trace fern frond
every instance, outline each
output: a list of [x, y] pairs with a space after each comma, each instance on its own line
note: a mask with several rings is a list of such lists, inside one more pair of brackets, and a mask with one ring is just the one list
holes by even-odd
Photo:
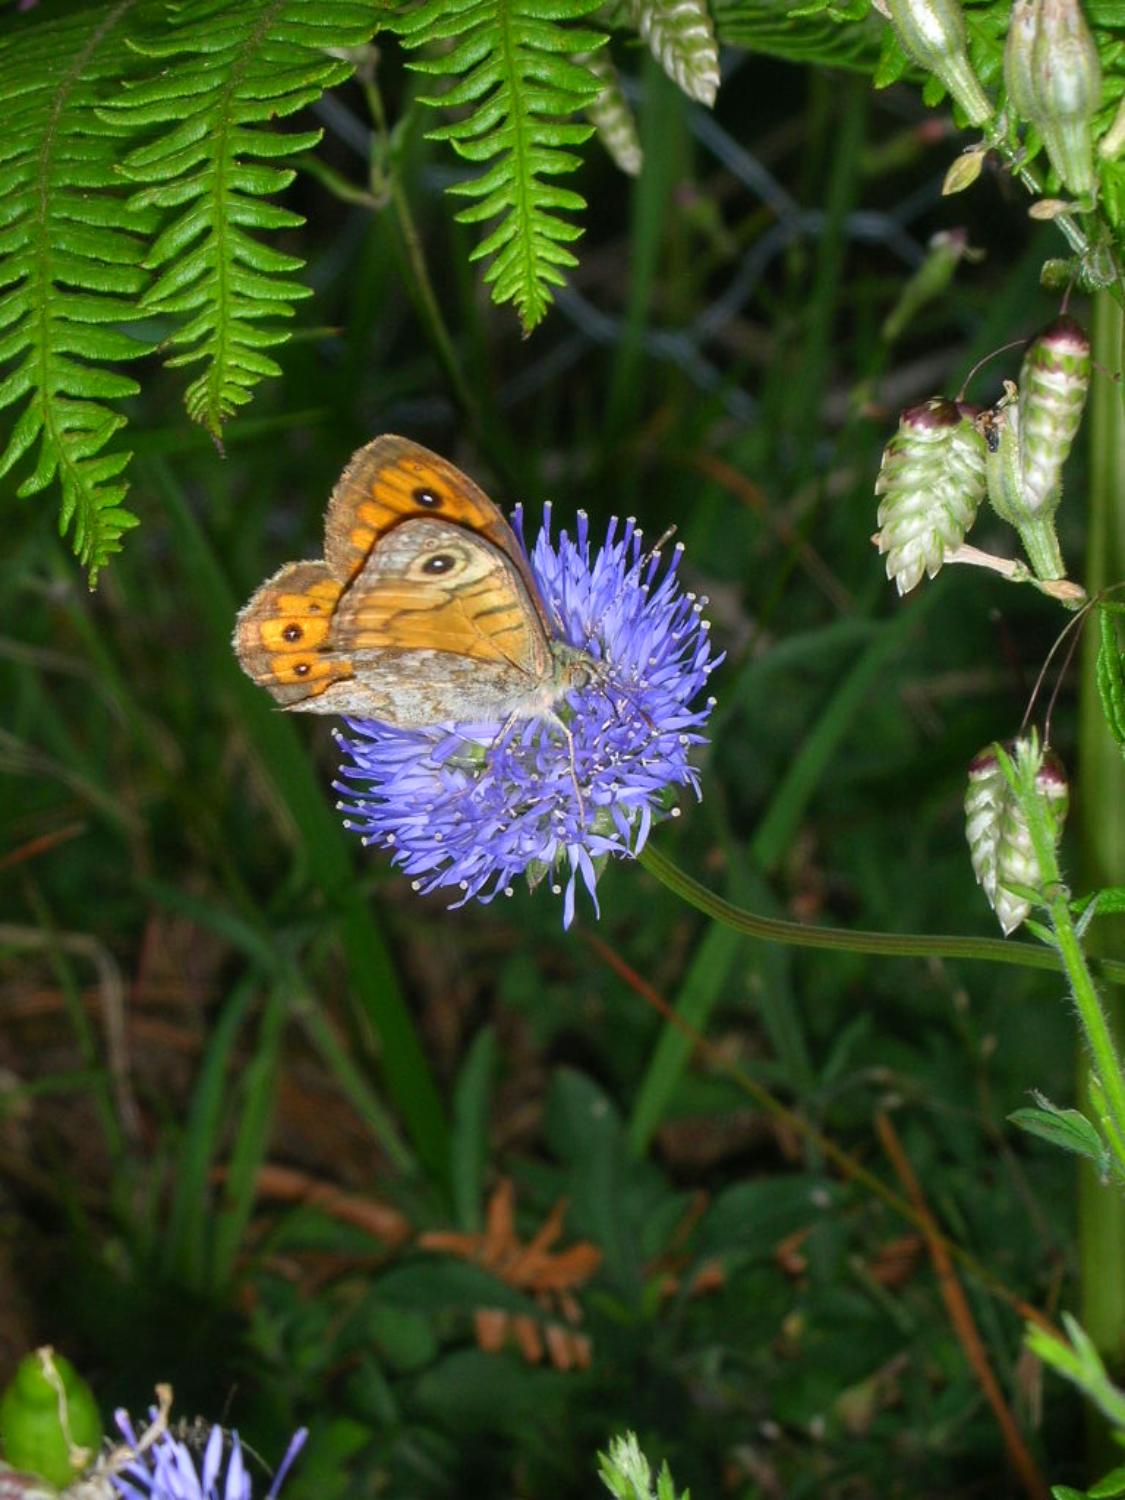
[[586, 66], [602, 82], [602, 91], [586, 112], [608, 154], [621, 171], [631, 176], [638, 176], [643, 166], [643, 151], [639, 140], [635, 118], [622, 92], [617, 70], [611, 58], [602, 53], [586, 53], [575, 59]]
[[707, 0], [629, 0], [630, 17], [662, 68], [685, 94], [706, 105], [713, 106], [720, 80], [716, 36]]
[[181, 320], [167, 342], [178, 351], [166, 361], [173, 367], [202, 361], [204, 368], [184, 393], [188, 414], [217, 436], [225, 419], [250, 399], [250, 390], [262, 378], [281, 371], [265, 350], [289, 338], [275, 320], [293, 316], [294, 304], [310, 290], [289, 276], [305, 262], [270, 247], [250, 232], [302, 225], [303, 216], [266, 201], [289, 185], [296, 172], [271, 164], [314, 147], [321, 131], [278, 133], [266, 123], [302, 108], [352, 73], [353, 64], [328, 55], [328, 50], [356, 47], [368, 41], [378, 19], [370, 0], [194, 0], [168, 5], [165, 31], [132, 42], [144, 57], [173, 63], [146, 79], [129, 85], [100, 115], [129, 131], [156, 135], [127, 154], [121, 168], [130, 182], [147, 184], [130, 200], [135, 206], [164, 210], [167, 218], [143, 264], [160, 274], [141, 300], [144, 311]]
[[92, 105], [129, 63], [123, 28], [136, 0], [121, 0], [113, 6], [88, 7], [66, 17], [12, 23], [0, 49], [0, 97], [5, 103], [0, 142], [0, 289], [0, 366], [14, 364], [0, 384], [0, 410], [26, 400], [0, 457], [0, 477], [6, 474], [39, 443], [34, 469], [17, 488], [21, 497], [44, 490], [57, 478], [61, 491], [60, 534], [73, 528], [72, 546], [93, 580], [136, 518], [122, 505], [128, 486], [122, 476], [132, 454], [106, 447], [126, 418], [105, 403], [135, 394], [137, 382], [106, 365], [145, 354], [150, 347], [113, 326], [137, 319], [137, 296], [143, 287], [146, 215], [131, 213], [117, 193], [115, 133], [95, 118]]
[[823, 0], [823, 4], [781, 0], [712, 0], [712, 10], [719, 39], [723, 45], [738, 46], [794, 62], [844, 68], [867, 74], [875, 72], [888, 25], [874, 9], [868, 8], [864, 17], [844, 23], [838, 18], [842, 7], [837, 0]]
[[465, 161], [493, 164], [479, 176], [455, 184], [449, 191], [478, 200], [455, 216], [460, 222], [500, 221], [474, 250], [471, 259], [493, 258], [485, 274], [495, 303], [514, 302], [526, 333], [543, 319], [555, 287], [564, 283], [563, 269], [577, 264], [566, 245], [579, 237], [582, 229], [557, 211], [583, 211], [586, 202], [578, 193], [545, 180], [578, 168], [581, 159], [568, 148], [587, 141], [595, 127], [573, 121], [571, 115], [590, 106], [602, 92], [602, 82], [573, 57], [604, 45], [604, 35], [572, 24], [595, 9], [600, 0], [465, 0], [454, 6], [443, 0], [428, 1], [394, 22], [404, 46], [414, 49], [428, 43], [453, 43], [448, 53], [412, 64], [417, 70], [456, 81], [441, 97], [425, 97], [422, 102], [447, 108], [470, 107], [466, 117], [428, 133], [431, 139], [447, 140]]

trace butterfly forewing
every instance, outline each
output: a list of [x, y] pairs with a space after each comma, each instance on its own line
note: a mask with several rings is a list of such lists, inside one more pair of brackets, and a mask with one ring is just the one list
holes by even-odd
[[404, 520], [428, 516], [461, 526], [493, 543], [516, 567], [538, 611], [539, 607], [535, 584], [514, 534], [496, 505], [468, 476], [442, 457], [415, 443], [393, 434], [379, 436], [353, 455], [332, 492], [326, 515], [325, 559], [332, 574], [345, 583], [361, 570], [379, 539]]

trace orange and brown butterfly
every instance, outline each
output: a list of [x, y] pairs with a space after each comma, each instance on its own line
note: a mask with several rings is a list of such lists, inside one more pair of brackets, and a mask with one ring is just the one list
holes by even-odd
[[238, 615], [233, 646], [243, 670], [285, 709], [369, 718], [408, 728], [451, 722], [505, 721], [552, 714], [552, 707], [570, 688], [591, 681], [595, 665], [585, 653], [553, 637], [544, 605], [522, 549], [498, 508], [470, 478], [448, 461], [406, 438], [383, 434], [351, 458], [328, 500], [323, 560], [288, 563], [262, 585]]

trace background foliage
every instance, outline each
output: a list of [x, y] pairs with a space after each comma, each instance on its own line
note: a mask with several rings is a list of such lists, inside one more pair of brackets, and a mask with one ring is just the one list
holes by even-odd
[[[1054, 314], [1038, 268], [1062, 243], [1000, 170], [953, 200], [939, 186], [962, 141], [946, 106], [931, 112], [880, 16], [723, 0], [710, 10], [724, 53], [714, 112], [676, 86], [644, 43], [657, 5], [594, 11], [588, 0], [383, 9], [360, 0], [54, 4], [0, 10], [0, 228], [4, 547], [0, 560], [0, 883], [0, 1366], [47, 1338], [76, 1359], [107, 1409], [171, 1380], [180, 1413], [225, 1421], [272, 1455], [298, 1420], [314, 1427], [293, 1494], [588, 1494], [595, 1450], [626, 1425], [698, 1495], [997, 1493], [1010, 1459], [914, 1226], [730, 1080], [732, 1061], [897, 1188], [896, 1140], [945, 1232], [976, 1259], [964, 1286], [991, 1365], [1042, 1472], [1078, 1482], [1085, 1469], [1069, 1395], [1056, 1384], [1040, 1419], [1038, 1369], [1021, 1351], [1020, 1299], [1053, 1314], [1077, 1299], [1071, 1166], [1005, 1124], [1032, 1085], [1070, 1100], [1071, 1028], [1055, 978], [1016, 969], [789, 952], [707, 925], [634, 865], [608, 870], [601, 920], [564, 935], [547, 893], [449, 914], [350, 843], [330, 807], [333, 746], [325, 727], [280, 717], [237, 670], [228, 643], [235, 608], [281, 560], [318, 552], [324, 500], [347, 454], [378, 431], [401, 431], [453, 456], [503, 500], [639, 515], [652, 536], [675, 524], [725, 650], [702, 802], [658, 835], [680, 863], [736, 903], [838, 925], [915, 932], [992, 932], [968, 869], [960, 809], [968, 759], [1016, 726], [1058, 620], [1040, 597], [951, 569], [905, 607], [892, 600], [871, 547], [873, 474], [899, 408], [961, 381], [975, 360]], [[541, 1281], [504, 1280], [423, 1234], [481, 1235], [508, 1178], [523, 1241], [566, 1202], [558, 1253], [585, 1243], [600, 1255], [574, 1289], [580, 1324]], [[481, 1306], [589, 1339], [588, 1369], [477, 1347]], [[959, 227], [986, 255], [888, 333], [886, 322], [936, 231]], [[597, 58], [617, 65], [645, 167], [629, 181], [591, 134]], [[970, 7], [973, 60], [995, 85], [1007, 5]], [[1088, 472], [1076, 454], [1061, 519], [1064, 553], [1079, 572]], [[1118, 9], [1091, 4], [1107, 76], [1105, 125], [1120, 92]], [[647, 988], [681, 1007], [716, 1048], [692, 1057], [643, 999]], [[1078, 730], [1069, 678], [1055, 712], [1055, 746], [1071, 760]], [[978, 379], [984, 400], [1019, 366], [1016, 350]], [[1121, 192], [1111, 163], [1102, 210], [1115, 230]], [[706, 98], [705, 63], [686, 82]]]

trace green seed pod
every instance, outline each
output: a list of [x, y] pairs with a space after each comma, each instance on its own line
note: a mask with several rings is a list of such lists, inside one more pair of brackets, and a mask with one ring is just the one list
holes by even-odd
[[1051, 581], [1065, 579], [1066, 572], [1059, 547], [1053, 519], [1061, 493], [1058, 484], [1035, 504], [1029, 502], [1023, 466], [1021, 433], [1024, 421], [1023, 401], [1013, 382], [1006, 382], [1006, 394], [996, 406], [978, 420], [987, 445], [986, 474], [989, 499], [998, 516], [1017, 529], [1037, 579]]
[[1063, 314], [1041, 331], [1028, 347], [1020, 373], [1020, 410], [1019, 443], [1025, 507], [1033, 514], [1053, 513], [1061, 495], [1061, 471], [1080, 425], [1088, 391], [1091, 372], [1091, 343], [1083, 328], [1072, 318]]
[[986, 472], [988, 497], [998, 517], [1018, 528], [1024, 518], [1022, 507], [1022, 474], [1019, 443], [1020, 412], [1018, 390], [1014, 383], [1006, 382], [1006, 395], [989, 411], [985, 412], [980, 420], [986, 442]]
[[1024, 120], [1033, 120], [1035, 109], [1035, 93], [1032, 72], [1032, 57], [1039, 16], [1040, 0], [1016, 0], [1011, 12], [1004, 56], [1004, 77], [1006, 93], [1012, 109]]
[[67, 1359], [45, 1346], [22, 1359], [0, 1402], [0, 1448], [6, 1461], [18, 1469], [39, 1475], [59, 1486], [66, 1486], [95, 1459], [103, 1435], [100, 1418], [91, 1390]]
[[974, 72], [967, 53], [967, 34], [962, 10], [956, 0], [886, 0], [886, 11], [905, 50], [921, 66], [939, 78], [973, 125], [980, 125], [992, 117], [993, 107]]
[[1039, 128], [1052, 166], [1069, 193], [1092, 194], [1096, 189], [1091, 122], [1101, 103], [1102, 91], [1101, 71], [1096, 45], [1078, 0], [1040, 0], [1031, 61], [1032, 111], [1027, 115]]
[[917, 586], [924, 573], [933, 578], [943, 564], [947, 552], [958, 548], [972, 525], [985, 494], [986, 443], [971, 417], [946, 398], [935, 397], [902, 413], [898, 431], [885, 448], [874, 492], [881, 497], [877, 513], [880, 530], [875, 540], [880, 552], [886, 555], [886, 572], [902, 595]]
[[[970, 766], [965, 802], [966, 830], [973, 870], [1006, 936], [1021, 926], [1031, 908], [1030, 900], [1009, 888], [1015, 886], [1037, 889], [1043, 882], [1025, 816], [1010, 787], [994, 747], [990, 746], [975, 757]], [[1061, 764], [1051, 751], [1042, 752], [1034, 785], [1052, 807], [1056, 844], [1060, 838], [1068, 804], [1068, 784]], [[1013, 758], [1025, 753], [1039, 753], [1033, 741], [1016, 741], [1004, 747]]]

